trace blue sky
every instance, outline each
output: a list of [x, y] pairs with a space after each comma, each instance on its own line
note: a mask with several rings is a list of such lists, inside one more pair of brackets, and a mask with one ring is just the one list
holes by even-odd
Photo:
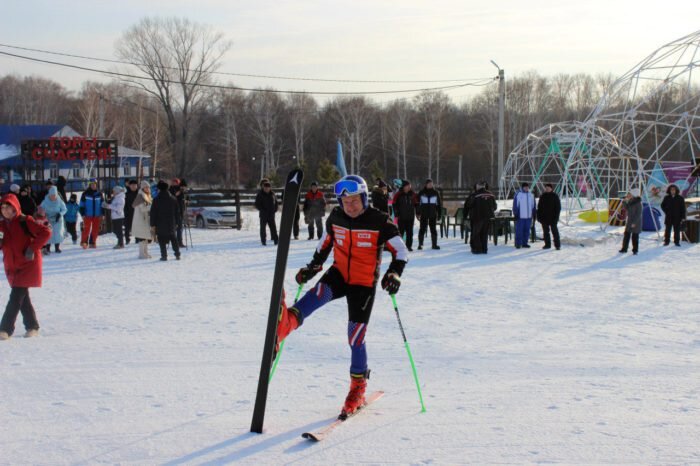
[[[88, 1], [4, 0], [0, 20], [0, 43], [47, 49], [110, 58], [114, 58], [114, 44], [122, 32], [145, 16], [180, 16], [211, 25], [234, 43], [226, 56], [221, 71], [344, 79], [434, 79], [495, 77], [496, 70], [488, 61], [493, 59], [506, 70], [506, 77], [533, 69], [543, 74], [586, 72], [622, 74], [658, 47], [679, 37], [700, 29], [700, 2], [672, 0], [654, 3], [655, 8], [645, 7], [646, 2], [614, 0], [577, 2], [536, 0], [520, 1], [377, 0], [373, 1], [224, 1], [220, 0], [172, 1], [154, 0]], [[0, 73], [37, 74], [52, 78], [73, 91], [86, 79], [104, 79], [98, 75], [33, 64], [0, 56]], [[324, 84], [242, 78], [233, 82], [244, 87], [272, 86], [281, 89], [330, 90], [375, 90], [405, 88], [412, 85]], [[470, 90], [460, 89], [449, 93], [457, 100], [469, 94]], [[101, 68], [105, 64], [71, 61]]]

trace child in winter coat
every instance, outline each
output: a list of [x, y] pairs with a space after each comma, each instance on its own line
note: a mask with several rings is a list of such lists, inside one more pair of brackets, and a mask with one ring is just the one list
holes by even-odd
[[50, 245], [54, 244], [56, 253], [61, 253], [60, 245], [64, 238], [64, 223], [63, 219], [67, 209], [63, 200], [59, 195], [56, 185], [48, 189], [48, 194], [41, 203], [41, 207], [44, 209], [47, 219], [52, 230], [52, 236], [46, 248], [50, 251]]
[[66, 206], [66, 212], [64, 218], [66, 224], [66, 228], [68, 232], [71, 236], [73, 244], [77, 244], [77, 232], [76, 228], [77, 222], [77, 218], [79, 210], [79, 206], [77, 203], [77, 198], [76, 194], [71, 194], [70, 198]]
[[23, 215], [17, 198], [12, 193], [4, 196], [0, 202], [0, 246], [2, 250], [5, 273], [11, 289], [9, 300], [0, 324], [0, 340], [8, 340], [14, 332], [17, 316], [21, 311], [26, 331], [25, 337], [33, 337], [38, 335], [39, 325], [34, 309], [29, 296], [29, 287], [40, 287], [42, 278], [42, 258], [39, 252], [49, 239], [52, 233], [48, 227], [28, 216]]

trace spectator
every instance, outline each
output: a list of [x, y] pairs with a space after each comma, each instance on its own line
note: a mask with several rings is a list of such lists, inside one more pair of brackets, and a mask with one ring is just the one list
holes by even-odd
[[400, 236], [405, 238], [405, 243], [409, 251], [412, 251], [414, 221], [416, 214], [416, 208], [418, 205], [418, 199], [415, 193], [411, 188], [411, 183], [407, 180], [402, 180], [401, 189], [395, 195], [393, 201], [393, 208], [395, 216], [398, 222], [398, 227]]
[[[89, 182], [87, 190], [83, 192], [80, 202], [80, 213], [83, 219], [83, 225], [81, 237], [81, 245], [83, 249], [92, 248], [97, 248], [97, 239], [99, 232], [103, 213], [102, 206], [104, 199], [102, 193], [97, 190], [97, 180], [93, 177]], [[88, 243], [88, 237], [90, 237], [90, 242]]]
[[24, 215], [32, 216], [35, 214], [37, 206], [34, 199], [30, 194], [30, 189], [28, 185], [24, 185], [19, 193], [19, 201], [21, 208], [21, 213]]
[[537, 210], [537, 220], [541, 223], [544, 237], [544, 244], [543, 249], [551, 249], [551, 244], [550, 229], [553, 237], [556, 250], [560, 250], [561, 245], [558, 227], [558, 223], [561, 210], [561, 204], [558, 195], [554, 192], [552, 184], [548, 183], [545, 186], [545, 191], [539, 199]]
[[139, 244], [139, 259], [150, 259], [151, 257], [148, 251], [148, 245], [152, 238], [150, 223], [150, 211], [153, 201], [150, 192], [150, 186], [147, 180], [142, 180], [140, 184], [141, 188], [138, 192], [132, 206], [134, 210], [131, 228], [131, 231], [135, 238], [135, 242]]
[[178, 213], [178, 223], [176, 227], [176, 235], [179, 248], [184, 248], [185, 246], [183, 242], [183, 220], [185, 213], [185, 191], [181, 184], [181, 180], [177, 178], [172, 178], [169, 190], [172, 195], [177, 201]]
[[24, 337], [33, 337], [38, 335], [39, 325], [34, 308], [31, 301], [28, 288], [33, 287], [41, 287], [42, 277], [42, 257], [39, 251], [50, 238], [51, 233], [48, 227], [37, 222], [30, 216], [22, 215], [17, 197], [7, 193], [0, 202], [0, 211], [2, 215], [0, 219], [0, 247], [3, 252], [3, 258], [5, 273], [11, 289], [8, 303], [0, 324], [0, 340], [7, 340], [13, 335], [17, 316], [21, 312], [26, 332]]
[[377, 184], [373, 189], [371, 198], [373, 207], [383, 212], [384, 213], [389, 214], [389, 188], [385, 182], [379, 178]]
[[41, 205], [45, 212], [50, 227], [52, 231], [52, 235], [46, 247], [50, 250], [50, 244], [54, 245], [56, 253], [61, 253], [60, 246], [64, 238], [65, 229], [64, 228], [64, 216], [67, 211], [66, 205], [60, 197], [56, 186], [52, 186], [48, 191], [48, 195], [44, 200]]
[[64, 203], [68, 201], [67, 200], [65, 189], [67, 182], [66, 178], [63, 176], [58, 176], [56, 186], [58, 190], [58, 194], [59, 194]]
[[11, 194], [19, 198], [20, 194], [20, 186], [14, 183], [10, 185], [9, 192], [8, 194]]
[[266, 246], [266, 229], [269, 225], [270, 234], [274, 244], [278, 245], [278, 237], [275, 219], [275, 214], [278, 208], [278, 202], [275, 194], [271, 189], [271, 183], [266, 177], [260, 182], [261, 188], [256, 197], [255, 206], [259, 212], [260, 226], [260, 237], [262, 245]]
[[642, 230], [642, 204], [639, 189], [631, 189], [628, 193], [623, 201], [625, 207], [627, 217], [623, 240], [623, 244], [620, 253], [627, 253], [630, 240], [632, 240], [633, 252], [634, 256], [638, 254], [639, 236]]
[[79, 206], [77, 203], [77, 197], [75, 193], [71, 194], [68, 202], [66, 205], [67, 210], [64, 219], [66, 224], [66, 228], [68, 232], [71, 236], [73, 245], [77, 244], [77, 232], [76, 228], [77, 222], [77, 217], [79, 210]]
[[664, 246], [670, 245], [670, 237], [671, 231], [673, 228], [675, 246], [680, 247], [680, 230], [681, 224], [686, 218], [686, 209], [684, 197], [680, 194], [678, 186], [672, 184], [667, 187], [666, 195], [661, 203], [661, 207], [665, 215], [665, 225]]
[[316, 230], [318, 239], [320, 239], [323, 233], [323, 222], [322, 220], [325, 215], [325, 209], [327, 204], [324, 196], [322, 192], [318, 190], [318, 186], [317, 182], [313, 181], [310, 186], [310, 190], [305, 195], [303, 211], [304, 211], [305, 223], [308, 224], [308, 231], [309, 235], [308, 240], [314, 240], [314, 230]]
[[179, 223], [179, 208], [178, 203], [174, 196], [170, 193], [168, 183], [162, 180], [158, 185], [159, 194], [153, 200], [150, 213], [150, 217], [151, 233], [156, 235], [160, 247], [161, 255], [160, 261], [167, 261], [167, 245], [171, 242], [176, 260], [180, 260], [180, 253], [176, 230]]
[[133, 204], [138, 194], [138, 182], [134, 179], [132, 179], [127, 182], [127, 189], [125, 193], [125, 199], [124, 212], [125, 216], [124, 223], [124, 231], [125, 243], [126, 245], [130, 244], [131, 236], [131, 230], [134, 212]]
[[125, 189], [119, 186], [114, 186], [113, 191], [113, 196], [110, 202], [103, 205], [104, 208], [111, 210], [111, 219], [112, 229], [117, 239], [117, 244], [113, 249], [124, 249], [124, 234], [123, 230], [125, 214], [124, 215], [125, 205]]
[[494, 195], [487, 190], [484, 182], [479, 182], [475, 187], [475, 191], [470, 195], [465, 204], [469, 203], [470, 228], [472, 232], [470, 244], [472, 254], [487, 254], [488, 250], [488, 233], [491, 220], [494, 217], [497, 205]]
[[419, 232], [419, 250], [423, 248], [423, 241], [426, 234], [428, 226], [430, 226], [432, 249], [441, 249], [437, 244], [437, 232], [436, 223], [441, 220], [442, 208], [441, 199], [439, 193], [434, 188], [432, 179], [427, 179], [422, 190], [418, 194], [419, 203], [418, 212], [418, 218], [420, 223]]
[[[35, 221], [50, 229], [50, 224], [47, 218], [45, 210], [41, 205], [38, 205], [34, 217]], [[50, 255], [50, 244], [47, 242], [41, 250], [44, 255]]]
[[516, 249], [525, 248], [530, 248], [528, 241], [533, 217], [536, 215], [536, 203], [533, 194], [529, 192], [529, 184], [524, 182], [520, 190], [515, 196], [513, 202], [513, 213], [516, 220], [515, 243]]
[[45, 182], [45, 189], [38, 194], [35, 200], [37, 205], [41, 205], [41, 204], [48, 194], [49, 189], [54, 186], [53, 182], [50, 179]]

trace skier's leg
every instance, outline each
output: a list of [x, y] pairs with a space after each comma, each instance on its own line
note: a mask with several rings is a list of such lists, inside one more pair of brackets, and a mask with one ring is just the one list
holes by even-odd
[[364, 396], [369, 373], [368, 369], [365, 337], [375, 295], [375, 288], [360, 286], [349, 286], [347, 295], [349, 319], [348, 326], [348, 343], [351, 349], [351, 361], [350, 372], [351, 380], [350, 389], [341, 412], [348, 415], [355, 411], [363, 405], [365, 400]]

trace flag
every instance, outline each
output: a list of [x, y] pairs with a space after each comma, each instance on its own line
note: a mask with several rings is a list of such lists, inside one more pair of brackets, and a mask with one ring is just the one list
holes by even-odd
[[338, 138], [337, 145], [337, 150], [336, 167], [341, 177], [347, 176], [347, 172], [344, 160], [341, 142]]

